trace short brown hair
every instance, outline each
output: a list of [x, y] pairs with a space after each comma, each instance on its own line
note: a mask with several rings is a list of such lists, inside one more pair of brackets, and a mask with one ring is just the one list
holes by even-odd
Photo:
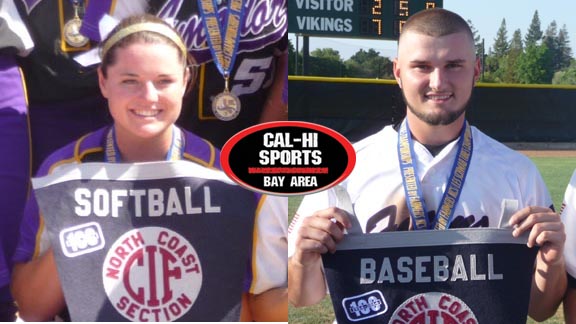
[[462, 17], [455, 13], [442, 8], [433, 8], [435, 9], [422, 10], [411, 16], [402, 27], [401, 39], [403, 34], [407, 32], [413, 32], [434, 37], [439, 37], [457, 33], [463, 32], [470, 36], [471, 41], [474, 38], [470, 27], [466, 21]]

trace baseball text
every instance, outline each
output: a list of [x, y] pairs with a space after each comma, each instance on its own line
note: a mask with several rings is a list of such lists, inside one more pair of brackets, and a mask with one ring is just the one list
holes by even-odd
[[[471, 254], [468, 259], [457, 254], [452, 264], [447, 256], [442, 255], [409, 257], [405, 256], [400, 257], [394, 262], [388, 257], [384, 257], [379, 264], [375, 258], [362, 258], [360, 261], [360, 284], [385, 283], [423, 283], [453, 281], [503, 280], [503, 274], [495, 272], [494, 258], [492, 254], [487, 255], [485, 260], [479, 261], [476, 254]], [[479, 273], [479, 263], [485, 265], [486, 273]]]

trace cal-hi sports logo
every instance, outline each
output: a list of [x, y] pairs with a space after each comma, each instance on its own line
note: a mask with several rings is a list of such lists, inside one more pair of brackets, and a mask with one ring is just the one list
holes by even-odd
[[181, 235], [171, 230], [160, 227], [145, 227], [127, 232], [117, 239], [108, 252], [103, 265], [103, 282], [105, 291], [110, 301], [119, 313], [129, 320], [134, 321], [172, 321], [176, 320], [188, 312], [195, 302], [197, 298], [202, 285], [202, 271], [199, 258], [193, 246]]
[[478, 322], [472, 310], [460, 299], [449, 294], [438, 292], [430, 292], [416, 295], [410, 298], [400, 305], [394, 312], [389, 322], [391, 324], [422, 324], [426, 323], [445, 324], [477, 324]]

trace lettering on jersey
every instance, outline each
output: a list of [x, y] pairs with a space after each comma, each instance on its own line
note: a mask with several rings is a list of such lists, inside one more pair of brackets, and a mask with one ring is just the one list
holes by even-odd
[[144, 322], [153, 321], [174, 321], [186, 314], [193, 306], [202, 286], [202, 269], [199, 256], [193, 246], [181, 235], [171, 230], [160, 227], [146, 227], [129, 231], [117, 239], [110, 248], [103, 263], [102, 275], [105, 292], [111, 303], [120, 314], [128, 320]]
[[[449, 258], [444, 255], [420, 256], [413, 257], [407, 256], [402, 256], [395, 259], [388, 257], [383, 257], [380, 261], [373, 258], [361, 258], [359, 266], [360, 270], [359, 284], [388, 283], [418, 283], [468, 281], [504, 280], [504, 274], [495, 272], [494, 258], [493, 254], [487, 254], [486, 260], [478, 260], [477, 254], [471, 254], [467, 257], [459, 255], [455, 255], [453, 263], [450, 263]], [[487, 267], [487, 273], [479, 273], [478, 271], [480, 262]]]
[[[94, 189], [82, 187], [75, 189], [74, 194], [75, 203], [74, 210], [76, 215], [83, 217], [94, 215], [100, 217], [118, 217], [122, 208], [130, 208], [136, 218], [145, 216], [152, 217], [180, 215], [189, 215], [221, 213], [221, 206], [215, 205], [212, 198], [211, 189], [209, 186], [204, 186], [202, 190], [196, 190], [194, 194], [202, 197], [193, 196], [193, 190], [189, 185], [182, 187], [173, 187], [165, 189], [156, 188], [140, 189], [114, 189], [108, 190], [100, 188]], [[200, 204], [194, 202], [202, 201]]]
[[472, 324], [477, 324], [478, 321], [474, 313], [466, 303], [460, 299], [447, 293], [435, 292], [429, 292], [416, 295], [408, 299], [395, 310], [389, 322], [391, 324], [406, 324], [429, 323], [449, 323]]
[[[240, 42], [238, 50], [240, 52], [262, 48], [277, 41], [284, 35], [287, 28], [287, 17], [286, 0], [246, 0], [244, 5], [246, 9], [240, 27]], [[199, 63], [204, 63], [212, 60], [207, 43], [207, 36], [200, 16], [195, 14], [185, 19], [178, 19], [177, 16], [183, 4], [184, 0], [168, 0], [158, 11], [157, 16], [164, 19], [174, 19], [176, 28], [183, 38], [189, 50], [194, 53], [201, 52], [201, 54], [193, 54]], [[217, 11], [221, 18], [227, 16], [228, 6], [223, 6]], [[257, 37], [250, 37], [250, 35], [257, 35]]]
[[374, 290], [360, 295], [344, 298], [342, 301], [342, 306], [347, 317], [351, 321], [359, 321], [374, 317], [383, 314], [387, 312], [388, 306], [381, 291], [377, 290]]
[[82, 224], [63, 229], [59, 234], [59, 238], [62, 250], [65, 256], [70, 258], [96, 251], [101, 250], [105, 245], [105, 239], [100, 224], [91, 221], [90, 223]]
[[285, 195], [309, 193], [326, 189], [337, 184], [350, 174], [355, 164], [355, 153], [351, 144], [340, 134], [326, 127], [311, 123], [292, 121], [288, 122], [273, 122], [260, 124], [249, 128], [233, 136], [222, 148], [221, 163], [228, 176], [240, 184], [252, 189], [268, 193]]
[[[367, 219], [366, 233], [376, 233], [394, 231], [405, 231], [410, 229], [411, 221], [407, 209], [399, 208], [395, 203], [380, 210]], [[489, 217], [485, 215], [481, 217], [477, 217], [473, 215], [464, 216], [460, 215], [455, 215], [452, 220], [449, 227], [450, 229], [463, 228], [490, 227]], [[428, 211], [427, 218], [432, 222], [436, 216], [436, 211]], [[400, 202], [405, 204], [405, 200]]]

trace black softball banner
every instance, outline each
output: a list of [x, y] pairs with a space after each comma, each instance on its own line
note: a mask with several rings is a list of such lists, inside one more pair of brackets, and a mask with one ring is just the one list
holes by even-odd
[[345, 137], [331, 129], [317, 124], [294, 121], [264, 123], [250, 127], [235, 135], [223, 146], [221, 157], [221, 165], [228, 176], [241, 185], [253, 190], [270, 194], [291, 195], [298, 195], [311, 193], [323, 190], [335, 185], [344, 180], [353, 170], [355, 163], [355, 152], [351, 144]]
[[510, 229], [453, 229], [441, 231], [417, 231], [354, 235], [348, 235], [339, 245], [336, 253], [323, 255], [323, 262], [332, 302], [338, 323], [359, 323], [418, 324], [422, 323], [455, 324], [499, 323], [514, 324], [526, 324], [532, 276], [537, 249], [526, 247], [527, 236], [513, 239]]
[[36, 197], [43, 214], [53, 249], [67, 305], [73, 321], [209, 321], [238, 321], [242, 295], [251, 256], [254, 218], [258, 197], [228, 180], [222, 173], [185, 161], [136, 164], [119, 164], [91, 163], [62, 166], [51, 175], [33, 180]]

